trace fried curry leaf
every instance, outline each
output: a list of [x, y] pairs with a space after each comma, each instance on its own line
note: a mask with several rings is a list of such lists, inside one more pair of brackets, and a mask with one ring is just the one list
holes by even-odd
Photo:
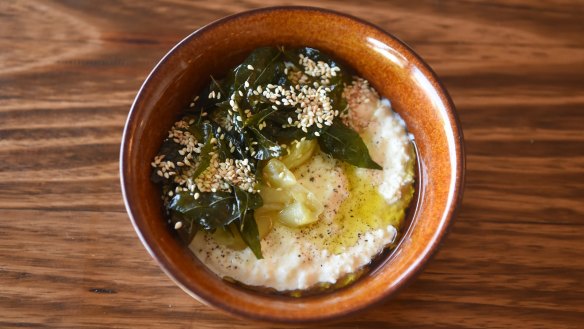
[[256, 152], [253, 158], [260, 160], [266, 160], [284, 155], [287, 153], [279, 144], [269, 139], [265, 136], [257, 129], [253, 127], [247, 127], [253, 134], [255, 140], [258, 144], [253, 146]]
[[240, 222], [238, 226], [241, 236], [244, 241], [253, 252], [257, 259], [261, 259], [263, 258], [260, 241], [259, 232], [254, 216], [254, 212], [250, 209], [243, 218], [238, 220]]
[[[236, 186], [232, 186], [234, 191], [235, 201], [240, 219], [246, 217], [248, 210], [253, 210], [258, 208], [263, 205], [263, 200], [259, 193], [252, 193], [245, 191], [241, 189]], [[240, 231], [243, 231], [246, 221], [241, 221]]]
[[[180, 150], [181, 146], [173, 141], [172, 139], [165, 139], [158, 153], [160, 155], [164, 155], [163, 161], [170, 161], [175, 162], [179, 159], [179, 155], [178, 151]], [[157, 172], [157, 168], [151, 172], [151, 181], [155, 183], [161, 183], [165, 181], [165, 178], [158, 175]]]
[[197, 166], [192, 176], [192, 180], [196, 178], [210, 165], [211, 157], [210, 153], [213, 149], [213, 145], [210, 140], [213, 138], [213, 129], [212, 125], [208, 122], [202, 122], [198, 130], [200, 135], [205, 141], [201, 150]]
[[252, 126], [256, 126], [263, 121], [267, 119], [270, 115], [274, 114], [276, 110], [272, 108], [269, 108], [262, 110], [257, 113], [246, 119], [244, 123], [244, 127]]
[[381, 166], [372, 160], [365, 144], [357, 132], [341, 123], [335, 120], [332, 125], [318, 139], [318, 141], [322, 151], [338, 159], [358, 167], [373, 169], [382, 169]]
[[194, 221], [190, 219], [186, 219], [182, 214], [175, 211], [170, 211], [170, 218], [172, 226], [174, 227], [176, 223], [181, 222], [182, 226], [176, 231], [181, 239], [187, 244], [189, 244], [195, 236], [199, 229], [199, 225], [197, 221]]
[[275, 47], [262, 47], [256, 49], [238, 66], [233, 70], [234, 76], [234, 82], [233, 84], [234, 90], [239, 90], [240, 88], [246, 81], [254, 88], [258, 85], [264, 85], [272, 82], [277, 79], [276, 77], [276, 73], [281, 53]]
[[196, 199], [189, 192], [180, 192], [175, 195], [170, 202], [169, 207], [170, 210], [180, 213], [185, 220], [198, 224], [203, 229], [209, 231], [217, 229], [218, 227], [228, 225], [239, 217], [239, 211], [235, 201], [235, 197], [229, 192], [200, 193], [200, 196]]

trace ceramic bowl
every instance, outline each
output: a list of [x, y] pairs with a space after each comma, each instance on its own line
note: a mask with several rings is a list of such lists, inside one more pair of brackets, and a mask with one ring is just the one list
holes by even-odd
[[[201, 302], [240, 317], [268, 321], [293, 323], [335, 319], [355, 312], [392, 296], [420, 271], [437, 249], [451, 223], [462, 194], [464, 163], [462, 132], [451, 99], [429, 66], [405, 44], [393, 36], [371, 24], [347, 15], [317, 8], [297, 7], [275, 7], [250, 11], [223, 18], [192, 33], [169, 51], [148, 76], [136, 97], [126, 123], [121, 149], [121, 183], [127, 211], [137, 233], [145, 247], [168, 276], [187, 293]], [[340, 59], [352, 67], [384, 96], [390, 99], [394, 108], [404, 119], [410, 132], [414, 135], [418, 151], [420, 171], [418, 197], [410, 223], [397, 248], [369, 273], [348, 287], [320, 295], [296, 298], [258, 293], [226, 282], [207, 269], [173, 234], [166, 224], [159, 188], [150, 181], [150, 165], [169, 129], [195, 93], [207, 83], [210, 74], [219, 75], [242, 60], [255, 47], [281, 44], [292, 46], [311, 46]]]

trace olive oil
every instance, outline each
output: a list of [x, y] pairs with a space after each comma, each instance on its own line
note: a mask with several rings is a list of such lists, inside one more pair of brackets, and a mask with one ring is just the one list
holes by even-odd
[[[385, 229], [390, 225], [397, 229], [398, 233], [401, 228], [409, 206], [415, 191], [413, 183], [404, 186], [401, 190], [401, 195], [396, 202], [389, 204], [379, 191], [379, 186], [371, 180], [370, 169], [358, 168], [349, 164], [339, 162], [337, 165], [341, 167], [348, 182], [347, 187], [349, 194], [341, 204], [331, 222], [323, 219], [301, 229], [305, 237], [312, 240], [314, 244], [333, 254], [341, 254], [347, 248], [354, 246], [362, 235], [373, 230]], [[414, 178], [415, 153], [412, 145], [409, 151], [410, 159], [407, 166], [405, 175]]]
[[[342, 253], [344, 249], [355, 244], [360, 236], [371, 230], [384, 229], [390, 225], [396, 228], [400, 228], [405, 215], [406, 210], [414, 194], [414, 189], [412, 185], [405, 186], [401, 191], [402, 195], [398, 201], [390, 205], [378, 191], [378, 187], [373, 184], [361, 172], [365, 169], [361, 169], [348, 165], [344, 165], [344, 169], [349, 181], [349, 191], [350, 195], [341, 205], [338, 213], [334, 220], [338, 226], [338, 231], [332, 238], [328, 246], [330, 251], [336, 254]], [[413, 170], [413, 162], [411, 165]]]

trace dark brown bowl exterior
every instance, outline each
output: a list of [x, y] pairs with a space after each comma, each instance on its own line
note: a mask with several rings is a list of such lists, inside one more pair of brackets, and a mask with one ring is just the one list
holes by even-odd
[[[241, 317], [268, 321], [293, 323], [335, 319], [365, 308], [393, 294], [417, 273], [436, 250], [448, 227], [461, 200], [464, 174], [464, 159], [462, 133], [452, 101], [429, 67], [410, 49], [397, 39], [374, 26], [355, 18], [326, 10], [304, 7], [274, 7], [247, 12], [228, 17], [201, 28], [183, 40], [166, 55], [148, 77], [137, 95], [126, 124], [121, 149], [121, 183], [127, 209], [134, 226], [145, 247], [166, 273], [187, 293], [202, 302]], [[393, 107], [403, 118], [416, 139], [422, 176], [416, 213], [398, 248], [384, 264], [349, 287], [327, 294], [297, 299], [256, 293], [225, 282], [211, 272], [171, 234], [163, 214], [159, 188], [150, 181], [151, 162], [168, 130], [195, 93], [207, 82], [210, 74], [219, 74], [243, 59], [246, 53], [260, 46], [279, 44], [315, 47], [342, 60], [357, 70], [359, 75], [369, 80], [380, 93], [391, 100]]]

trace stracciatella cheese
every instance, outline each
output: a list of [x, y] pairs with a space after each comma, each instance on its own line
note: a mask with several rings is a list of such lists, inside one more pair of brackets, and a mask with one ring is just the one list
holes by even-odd
[[210, 234], [197, 234], [190, 246], [195, 255], [214, 272], [221, 277], [228, 277], [247, 285], [271, 288], [281, 291], [308, 289], [320, 283], [332, 283], [366, 265], [388, 245], [396, 241], [397, 229], [392, 225], [373, 227], [356, 235], [354, 239], [339, 243], [335, 237], [344, 235], [347, 227], [338, 223], [339, 212], [345, 209], [344, 205], [358, 195], [351, 195], [350, 182], [356, 178], [361, 184], [374, 186], [388, 205], [400, 200], [404, 187], [413, 184], [413, 157], [411, 142], [402, 119], [392, 111], [387, 100], [381, 100], [372, 92], [360, 119], [370, 121], [359, 130], [373, 159], [382, 166], [383, 170], [354, 168], [351, 177], [339, 162], [320, 152], [294, 172], [299, 183], [314, 193], [326, 207], [318, 222], [305, 228], [291, 228], [277, 223], [272, 230], [261, 242], [264, 259], [257, 259], [250, 249], [234, 250], [216, 243]]

